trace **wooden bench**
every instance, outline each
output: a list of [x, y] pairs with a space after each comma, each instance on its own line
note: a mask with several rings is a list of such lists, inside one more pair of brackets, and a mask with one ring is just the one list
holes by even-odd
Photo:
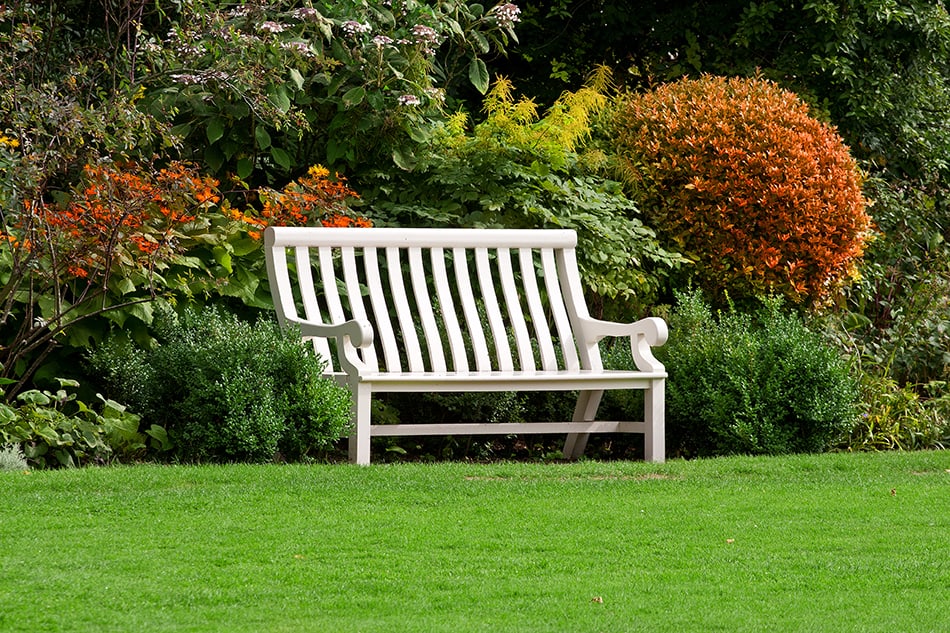
[[[270, 287], [281, 326], [295, 325], [327, 364], [326, 372], [351, 389], [354, 426], [349, 438], [349, 458], [360, 465], [370, 463], [370, 437], [381, 436], [566, 433], [564, 456], [575, 459], [583, 454], [590, 433], [625, 432], [645, 434], [645, 460], [661, 463], [665, 458], [664, 415], [665, 368], [651, 354], [651, 346], [663, 345], [668, 335], [664, 320], [653, 317], [630, 323], [613, 323], [590, 317], [576, 263], [576, 234], [569, 230], [530, 230], [271, 227], [264, 234]], [[371, 422], [371, 396], [379, 392], [506, 392], [523, 391], [579, 391], [572, 422], [417, 424], [376, 425]], [[638, 389], [646, 392], [643, 421], [595, 421], [595, 417], [604, 389]], [[606, 337], [629, 337], [636, 371], [604, 370], [597, 342]]]

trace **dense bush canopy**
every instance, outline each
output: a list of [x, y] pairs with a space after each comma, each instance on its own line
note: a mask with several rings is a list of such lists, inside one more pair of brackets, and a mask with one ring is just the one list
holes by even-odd
[[616, 118], [616, 147], [641, 195], [644, 209], [663, 238], [693, 261], [696, 283], [713, 296], [738, 299], [778, 292], [796, 302], [812, 303], [823, 299], [854, 272], [870, 230], [858, 167], [835, 130], [811, 116], [808, 107], [791, 93], [766, 80], [704, 76], [663, 85], [650, 92], [631, 96]]

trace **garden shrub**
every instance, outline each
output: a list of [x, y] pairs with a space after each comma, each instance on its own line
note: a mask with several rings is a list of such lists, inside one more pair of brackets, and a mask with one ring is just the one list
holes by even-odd
[[615, 117], [616, 146], [627, 179], [637, 191], [644, 212], [667, 246], [678, 250], [693, 262], [695, 283], [719, 301], [728, 293], [735, 301], [772, 294], [782, 295], [794, 302], [810, 304], [825, 299], [835, 287], [847, 281], [863, 251], [870, 228], [859, 169], [835, 129], [811, 116], [807, 104], [768, 80], [705, 76], [662, 85], [650, 92], [631, 96]]
[[6, 392], [8, 401], [24, 388], [42, 366], [49, 375], [51, 352], [57, 359], [52, 371], [73, 370], [68, 355], [106, 337], [113, 323], [141, 342], [147, 340], [152, 316], [151, 301], [160, 291], [192, 302], [211, 301], [224, 296], [254, 308], [270, 308], [262, 244], [262, 230], [269, 225], [367, 226], [368, 221], [349, 212], [349, 202], [359, 197], [340, 176], [317, 164], [279, 190], [267, 187], [246, 191], [247, 204], [238, 208], [222, 196], [216, 179], [201, 175], [193, 165], [177, 162], [163, 164], [101, 161], [85, 167], [70, 191], [47, 191], [51, 200], [24, 200], [25, 210], [11, 209], [0, 218], [0, 270], [8, 271], [0, 293], [0, 377], [16, 379]]
[[841, 448], [854, 451], [943, 449], [950, 446], [950, 396], [946, 391], [946, 383], [935, 382], [924, 385], [899, 385], [895, 380], [871, 374], [864, 374], [861, 382], [863, 411], [842, 443]]
[[41, 468], [63, 466], [68, 467], [107, 462], [119, 457], [133, 458], [142, 455], [148, 446], [161, 450], [169, 446], [163, 429], [154, 425], [146, 431], [140, 431], [140, 417], [127, 410], [125, 406], [100, 396], [101, 406], [98, 411], [77, 398], [74, 390], [80, 386], [77, 381], [59, 378], [60, 387], [55, 392], [33, 389], [22, 391], [11, 404], [0, 403], [0, 445], [18, 445], [28, 463]]
[[947, 228], [950, 217], [950, 206], [946, 188], [918, 181], [887, 182], [877, 178], [868, 180], [866, 188], [875, 205], [871, 208], [880, 237], [869, 244], [861, 268], [861, 276], [844, 292], [844, 298], [826, 321], [829, 332], [867, 372], [896, 381], [898, 385], [920, 385], [950, 379], [950, 249]]
[[322, 376], [323, 364], [293, 333], [282, 333], [274, 320], [262, 316], [253, 324], [215, 307], [187, 309], [180, 314], [164, 308], [156, 319], [157, 344], [146, 350], [116, 336], [90, 355], [90, 362], [117, 396], [134, 406], [146, 420], [166, 427], [177, 458], [189, 461], [270, 461], [279, 455], [296, 460], [328, 445], [343, 434], [349, 421], [349, 392]]
[[850, 374], [848, 365], [837, 352], [816, 333], [809, 330], [798, 316], [781, 312], [778, 300], [770, 300], [752, 314], [729, 310], [715, 315], [698, 293], [677, 294], [677, 304], [669, 316], [670, 341], [655, 352], [669, 373], [667, 389], [667, 434], [670, 453], [697, 456], [732, 454], [778, 454], [827, 450], [853, 427], [860, 397], [857, 382]]
[[376, 224], [484, 228], [567, 228], [577, 230], [579, 268], [584, 284], [595, 300], [594, 311], [602, 304], [624, 318], [651, 305], [660, 284], [659, 278], [681, 261], [678, 256], [661, 248], [653, 231], [640, 220], [638, 210], [623, 192], [620, 183], [599, 175], [596, 152], [585, 153], [585, 140], [591, 135], [595, 119], [607, 109], [609, 101], [603, 73], [595, 73], [589, 83], [575, 92], [565, 93], [543, 117], [530, 99], [515, 97], [513, 84], [503, 79], [497, 80], [484, 99], [485, 119], [470, 128], [468, 116], [459, 113], [434, 135], [429, 155], [419, 161], [412, 173], [387, 171], [363, 176], [361, 192]]

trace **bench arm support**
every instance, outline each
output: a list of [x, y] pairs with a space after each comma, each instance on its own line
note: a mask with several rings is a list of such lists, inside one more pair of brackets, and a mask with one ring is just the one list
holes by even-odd
[[302, 337], [318, 337], [335, 339], [337, 343], [337, 349], [341, 351], [340, 356], [340, 364], [347, 375], [353, 376], [365, 373], [367, 369], [365, 364], [357, 353], [357, 348], [368, 348], [372, 346], [374, 338], [373, 329], [370, 323], [364, 320], [354, 319], [338, 324], [328, 324], [300, 319], [288, 319], [288, 322], [298, 325]]
[[631, 323], [624, 323], [604, 321], [588, 317], [580, 318], [581, 329], [580, 334], [584, 341], [593, 345], [606, 337], [621, 337], [625, 336], [630, 338], [631, 350], [636, 366], [640, 371], [649, 372], [662, 372], [666, 368], [653, 356], [651, 347], [661, 346], [668, 340], [668, 330], [666, 322], [658, 317], [650, 317]]

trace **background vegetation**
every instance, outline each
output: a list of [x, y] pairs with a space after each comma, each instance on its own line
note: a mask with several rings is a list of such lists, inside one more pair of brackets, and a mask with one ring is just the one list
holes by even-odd
[[[865, 448], [942, 446], [948, 439], [946, 384], [950, 359], [950, 249], [947, 238], [950, 131], [950, 17], [942, 3], [922, 0], [684, 3], [614, 3], [601, 0], [505, 3], [265, 1], [190, 0], [173, 4], [134, 0], [20, 0], [0, 6], [0, 368], [7, 403], [0, 413], [3, 441], [20, 445], [33, 464], [136, 458], [162, 454], [200, 460], [207, 455], [182, 453], [186, 436], [174, 422], [151, 419], [144, 403], [124, 417], [125, 450], [107, 420], [116, 394], [87, 356], [113, 336], [133, 343], [153, 360], [164, 343], [155, 320], [163, 304], [180, 313], [209, 306], [253, 323], [269, 306], [259, 238], [266, 224], [569, 227], [578, 230], [584, 279], [594, 313], [620, 319], [669, 314], [677, 295], [694, 288], [709, 304], [709, 322], [751, 319], [764, 303], [805, 325], [833, 351], [817, 370], [840, 374], [842, 361], [859, 389], [860, 405], [849, 426], [831, 406], [819, 424], [842, 431], [821, 446]], [[649, 119], [643, 106], [678, 91], [720, 110], [669, 107], [664, 121]], [[851, 402], [820, 379], [798, 381], [815, 402]], [[727, 233], [751, 235], [741, 256], [718, 259]], [[778, 396], [755, 387], [741, 394], [749, 411], [759, 411]], [[739, 166], [748, 181], [769, 183], [760, 189], [726, 186]], [[752, 446], [708, 441], [708, 453], [759, 450]], [[845, 236], [841, 251], [815, 246], [818, 234]], [[524, 403], [526, 415], [565, 407], [556, 400]], [[771, 158], [782, 157], [775, 181], [758, 178]], [[764, 96], [789, 108], [749, 108], [750, 98]], [[703, 210], [703, 219], [673, 220], [672, 209]], [[460, 406], [432, 399], [422, 408], [438, 414]], [[274, 443], [264, 440], [252, 459], [274, 458]], [[224, 354], [222, 372], [237, 371], [240, 355]], [[817, 140], [814, 145], [786, 142], [804, 130]], [[694, 131], [680, 138], [658, 134], [663, 126]], [[805, 334], [781, 342], [792, 353]], [[673, 451], [691, 453], [692, 435]], [[326, 438], [343, 422], [327, 419]], [[768, 297], [787, 295], [780, 309]], [[697, 420], [705, 434], [716, 423]], [[387, 415], [405, 415], [392, 402]]]

